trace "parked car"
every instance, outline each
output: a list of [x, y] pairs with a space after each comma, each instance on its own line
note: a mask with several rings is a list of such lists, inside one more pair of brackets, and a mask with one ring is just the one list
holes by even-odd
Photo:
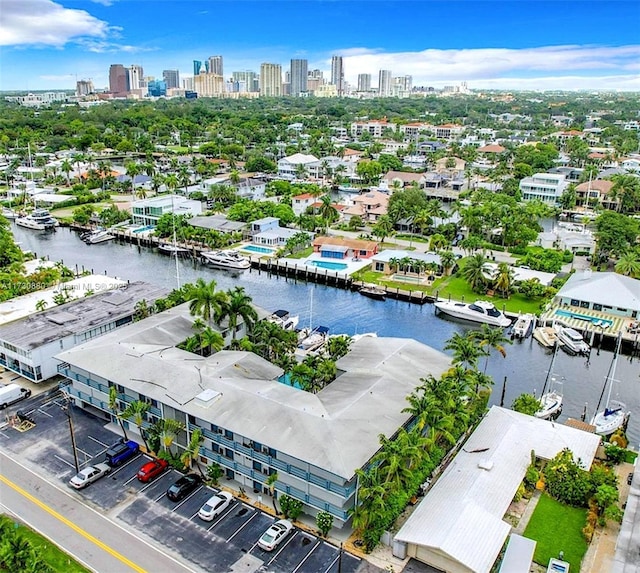
[[4, 409], [13, 404], [31, 396], [31, 390], [21, 387], [16, 384], [7, 384], [6, 386], [0, 387], [0, 409]]
[[198, 517], [205, 521], [211, 521], [218, 516], [229, 507], [233, 499], [233, 496], [227, 492], [221, 491], [208, 499], [199, 510]]
[[141, 482], [146, 483], [154, 479], [163, 473], [168, 467], [168, 462], [163, 459], [154, 459], [144, 464], [137, 472], [137, 479]]
[[281, 519], [272, 524], [259, 539], [258, 544], [259, 547], [266, 551], [273, 551], [293, 530], [293, 526], [291, 522], [285, 519]]
[[106, 452], [106, 463], [112, 467], [119, 466], [139, 453], [139, 444], [133, 441], [126, 441], [121, 438], [118, 442], [114, 443]]
[[202, 478], [196, 474], [188, 474], [178, 479], [175, 483], [168, 488], [167, 493], [168, 498], [173, 501], [180, 501], [199, 486]]
[[97, 465], [86, 467], [68, 481], [70, 486], [76, 489], [81, 489], [96, 481], [111, 472], [112, 468], [105, 463], [98, 463]]
[[630, 472], [627, 477], [627, 484], [630, 485], [631, 485], [633, 480], [634, 474], [634, 472]]

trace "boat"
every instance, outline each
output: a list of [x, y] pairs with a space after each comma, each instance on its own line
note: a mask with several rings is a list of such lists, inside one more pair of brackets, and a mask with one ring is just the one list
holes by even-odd
[[14, 220], [19, 216], [16, 212], [9, 208], [3, 208], [2, 211], [2, 216], [9, 220]]
[[517, 338], [521, 338], [523, 339], [528, 337], [532, 334], [533, 328], [535, 324], [536, 318], [534, 314], [528, 313], [519, 316], [515, 323], [513, 327], [512, 334]]
[[[557, 384], [563, 384], [557, 380], [553, 373], [553, 367], [557, 354], [558, 349], [560, 345], [556, 344], [542, 390], [540, 401], [540, 409], [535, 413], [535, 417], [548, 420], [554, 420], [558, 418], [562, 412], [563, 400], [563, 396], [562, 392], [556, 389]], [[547, 386], [549, 391], [547, 393]]]
[[307, 331], [307, 335], [298, 343], [298, 348], [306, 353], [318, 350], [324, 345], [327, 339], [329, 330], [326, 326], [317, 326], [311, 332]]
[[53, 229], [58, 226], [58, 221], [50, 215], [49, 211], [45, 209], [39, 208], [33, 210], [30, 214], [18, 217], [15, 220], [16, 224], [23, 227], [35, 230], [46, 230]]
[[505, 328], [511, 324], [511, 320], [496, 308], [494, 304], [488, 301], [479, 300], [469, 304], [452, 301], [436, 301], [434, 305], [438, 311], [452, 317], [475, 322], [485, 323], [491, 325]]
[[533, 338], [543, 346], [549, 348], [553, 348], [557, 345], [562, 345], [562, 342], [558, 340], [557, 331], [554, 327], [544, 326], [534, 328], [533, 333]]
[[295, 330], [299, 322], [299, 315], [291, 316], [288, 310], [276, 310], [267, 320], [278, 325], [285, 330]]
[[158, 252], [166, 255], [179, 257], [180, 256], [188, 256], [190, 252], [189, 249], [183, 247], [179, 247], [174, 244], [158, 244]]
[[380, 300], [385, 300], [386, 296], [386, 290], [373, 284], [366, 284], [359, 288], [358, 292], [363, 295], [373, 299]]
[[99, 229], [87, 234], [83, 234], [81, 237], [84, 242], [88, 244], [96, 244], [112, 240], [116, 237], [111, 234], [105, 229]]
[[205, 264], [221, 268], [238, 269], [242, 270], [250, 268], [251, 264], [249, 260], [236, 251], [232, 250], [225, 251], [222, 250], [218, 251], [206, 251], [201, 253], [201, 261]]
[[605, 379], [600, 400], [604, 394], [605, 390], [608, 385], [608, 392], [604, 411], [598, 412], [600, 401], [596, 409], [596, 414], [592, 419], [591, 423], [595, 428], [596, 433], [603, 436], [609, 436], [618, 430], [626, 428], [630, 414], [627, 410], [625, 404], [617, 400], [611, 400], [611, 396], [613, 385], [615, 381], [615, 373], [622, 340], [621, 334], [619, 334], [611, 365]]
[[561, 327], [558, 332], [557, 336], [563, 345], [563, 349], [572, 354], [578, 354], [585, 355], [590, 352], [590, 347], [584, 340], [581, 334], [574, 329], [567, 327]]

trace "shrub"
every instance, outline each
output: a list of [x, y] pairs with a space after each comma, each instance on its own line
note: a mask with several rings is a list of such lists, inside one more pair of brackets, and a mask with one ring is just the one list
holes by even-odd
[[285, 517], [285, 518], [290, 519], [295, 521], [299, 516], [302, 512], [303, 504], [302, 502], [287, 495], [288, 494], [284, 494], [279, 498], [280, 506]]
[[525, 483], [521, 483], [518, 488], [515, 495], [514, 496], [513, 501], [516, 502], [520, 501], [523, 498], [526, 491], [524, 484]]
[[535, 489], [536, 485], [540, 478], [540, 475], [538, 471], [534, 466], [530, 465], [527, 470], [525, 475], [524, 482], [525, 486], [529, 489]]
[[207, 476], [211, 481], [213, 485], [217, 485], [219, 480], [222, 476], [224, 472], [221, 466], [216, 462], [215, 462], [207, 466]]
[[316, 517], [316, 524], [322, 536], [326, 537], [328, 533], [331, 529], [333, 525], [333, 515], [325, 511], [320, 511]]
[[614, 444], [607, 444], [605, 447], [605, 452], [608, 460], [614, 464], [618, 464], [625, 460], [626, 454], [625, 449], [618, 446]]

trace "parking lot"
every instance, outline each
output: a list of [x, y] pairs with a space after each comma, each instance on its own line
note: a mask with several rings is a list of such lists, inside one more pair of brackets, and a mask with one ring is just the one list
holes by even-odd
[[[169, 470], [149, 483], [143, 484], [136, 479], [137, 470], [151, 457], [139, 454], [103, 478], [82, 490], [72, 493], [82, 500], [164, 546], [169, 552], [178, 554], [204, 570], [221, 572], [232, 571], [287, 573], [328, 573], [333, 572], [382, 571], [310, 533], [297, 528], [272, 552], [266, 552], [257, 546], [258, 539], [276, 519], [272, 516], [236, 498], [222, 514], [209, 523], [197, 517], [198, 510], [208, 498], [219, 490], [203, 484], [180, 502], [172, 502], [166, 495], [167, 488], [182, 475], [175, 470]], [[0, 446], [13, 452], [20, 458], [38, 467], [49, 480], [64, 484], [75, 474], [75, 469], [68, 414], [64, 409], [65, 403], [61, 398], [36, 398], [22, 403], [22, 408], [36, 423], [36, 427], [23, 433], [9, 427], [0, 428]], [[103, 461], [105, 450], [119, 437], [104, 427], [105, 421], [73, 408], [71, 414], [80, 468]]]

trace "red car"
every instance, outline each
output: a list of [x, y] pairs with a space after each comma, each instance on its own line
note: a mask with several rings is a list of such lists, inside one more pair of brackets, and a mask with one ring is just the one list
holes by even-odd
[[137, 473], [137, 477], [139, 481], [144, 483], [148, 482], [152, 480], [161, 474], [166, 470], [168, 466], [168, 462], [163, 459], [155, 459], [148, 462], [141, 467]]

